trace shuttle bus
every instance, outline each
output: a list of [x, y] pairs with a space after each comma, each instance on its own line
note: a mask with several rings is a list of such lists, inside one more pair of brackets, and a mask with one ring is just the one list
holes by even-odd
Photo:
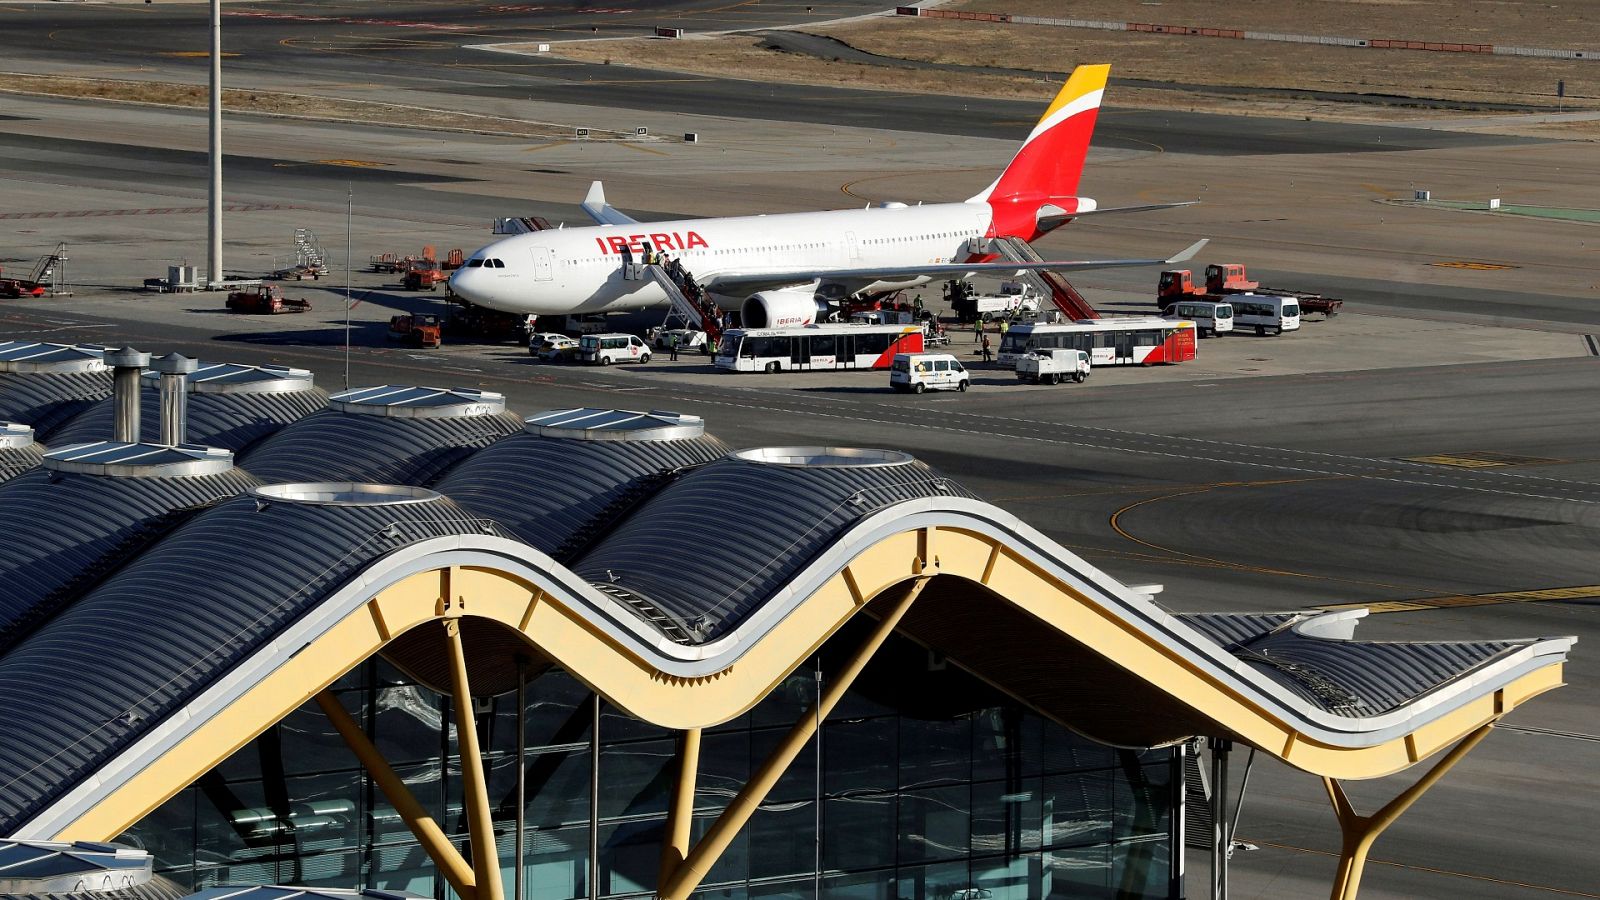
[[896, 353], [915, 353], [923, 351], [923, 329], [915, 325], [818, 324], [799, 327], [760, 329], [732, 329], [724, 333], [714, 361], [718, 368], [743, 372], [772, 372], [798, 370], [864, 369], [888, 369]]
[[1151, 365], [1161, 363], [1176, 363], [1194, 359], [1196, 355], [1196, 331], [1194, 322], [1150, 317], [1088, 320], [1067, 324], [1027, 324], [1012, 326], [1002, 340], [997, 358], [1002, 365], [1014, 366], [1017, 359], [1032, 349], [1079, 349], [1089, 354], [1091, 365]]

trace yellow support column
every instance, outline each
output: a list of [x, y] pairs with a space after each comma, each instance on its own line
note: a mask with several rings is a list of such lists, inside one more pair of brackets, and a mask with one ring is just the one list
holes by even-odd
[[680, 735], [677, 779], [668, 818], [658, 885], [664, 885], [687, 856], [691, 839], [699, 754], [702, 734], [701, 729], [687, 729]]
[[731, 802], [668, 880], [658, 888], [657, 896], [663, 900], [685, 900], [698, 886], [816, 731], [817, 723], [831, 712], [878, 649], [891, 634], [927, 583], [929, 575], [918, 578], [906, 594], [889, 609], [824, 692], [816, 708], [806, 712]]
[[333, 726], [370, 774], [386, 799], [392, 805], [457, 894], [464, 900], [476, 900], [474, 872], [434, 819], [427, 813], [337, 698], [327, 689], [316, 694], [316, 700]]
[[503, 900], [503, 889], [482, 759], [477, 738], [472, 701], [460, 631], [460, 618], [449, 618], [444, 621], [451, 670], [459, 752], [462, 764], [463, 791], [473, 852], [473, 867], [479, 900]]
[[1376, 839], [1472, 749], [1488, 735], [1495, 724], [1491, 721], [1469, 734], [1414, 784], [1369, 817], [1357, 815], [1338, 780], [1322, 777], [1342, 833], [1342, 847], [1339, 867], [1331, 894], [1331, 900], [1353, 900], [1357, 897], [1367, 855]]

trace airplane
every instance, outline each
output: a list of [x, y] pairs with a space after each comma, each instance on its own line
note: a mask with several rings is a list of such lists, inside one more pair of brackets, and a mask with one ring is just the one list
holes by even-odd
[[639, 223], [607, 203], [601, 181], [594, 182], [581, 206], [596, 226], [540, 230], [507, 237], [479, 249], [449, 278], [450, 291], [467, 302], [507, 312], [542, 316], [608, 313], [668, 306], [668, 296], [652, 277], [638, 277], [634, 264], [653, 252], [676, 258], [720, 308], [739, 308], [746, 327], [806, 325], [830, 314], [830, 302], [849, 296], [868, 296], [925, 284], [934, 279], [964, 279], [981, 272], [1009, 276], [1031, 268], [1058, 271], [1175, 264], [1193, 257], [1207, 243], [1203, 239], [1170, 258], [997, 262], [987, 239], [1007, 237], [1031, 241], [1073, 219], [1089, 214], [1139, 211], [1188, 205], [1195, 201], [1104, 209], [1076, 192], [1110, 68], [1107, 64], [1078, 66], [1003, 172], [983, 191], [965, 201], [912, 206], [894, 201], [857, 209]]

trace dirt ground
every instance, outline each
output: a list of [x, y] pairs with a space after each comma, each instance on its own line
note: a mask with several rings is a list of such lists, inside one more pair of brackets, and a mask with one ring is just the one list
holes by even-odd
[[1382, 0], [1163, 0], [1154, 3], [1137, 0], [956, 0], [943, 8], [1062, 18], [1152, 23], [1350, 37], [1495, 44], [1556, 49], [1600, 50], [1600, 4], [1592, 0]]
[[[224, 90], [223, 107], [230, 112], [278, 115], [349, 122], [408, 123], [416, 127], [536, 137], [570, 136], [570, 127], [514, 119], [384, 103], [331, 98], [312, 95], [250, 90]], [[0, 93], [15, 93], [89, 99], [106, 99], [124, 102], [190, 108], [204, 108], [209, 94], [205, 86], [174, 83], [0, 73]]]

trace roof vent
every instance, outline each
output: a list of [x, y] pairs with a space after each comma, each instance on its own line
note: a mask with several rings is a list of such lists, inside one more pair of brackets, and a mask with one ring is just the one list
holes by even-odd
[[915, 461], [914, 457], [904, 452], [890, 450], [811, 446], [789, 446], [748, 449], [731, 454], [734, 458], [758, 464], [797, 467], [846, 467], [857, 468], [905, 465]]
[[573, 408], [544, 411], [526, 419], [525, 430], [543, 437], [597, 441], [662, 441], [698, 438], [704, 436], [704, 420], [697, 416], [657, 410], [645, 412], [595, 408]]
[[153, 444], [110, 441], [71, 445], [46, 453], [41, 465], [51, 471], [118, 476], [175, 477], [214, 474], [227, 471], [233, 467], [233, 452], [224, 449], [192, 445], [168, 446]]
[[88, 345], [72, 345], [26, 341], [0, 341], [0, 371], [20, 373], [45, 373], [96, 372], [105, 370], [108, 366], [102, 359], [104, 348]]
[[266, 485], [253, 489], [252, 494], [262, 504], [281, 502], [309, 505], [362, 506], [388, 506], [431, 501], [443, 497], [438, 493], [424, 488], [400, 485], [342, 482], [315, 482]]
[[113, 844], [82, 842], [13, 841], [4, 839], [0, 844], [0, 894], [7, 897], [62, 894], [80, 897], [105, 892], [121, 892], [144, 885], [152, 880], [153, 859], [147, 851]]
[[332, 395], [329, 406], [345, 413], [390, 417], [413, 418], [484, 417], [501, 414], [505, 409], [504, 395], [497, 393], [477, 390], [385, 385], [374, 387], [352, 389]]
[[141, 403], [139, 393], [139, 381], [144, 369], [150, 363], [150, 354], [138, 351], [132, 348], [104, 352], [103, 362], [113, 368], [113, 438], [118, 443], [138, 443], [141, 435]]
[[[211, 394], [244, 393], [252, 394], [287, 393], [314, 389], [314, 376], [309, 370], [281, 366], [265, 365], [261, 366], [197, 361], [197, 367], [187, 378], [189, 393]], [[144, 377], [153, 381], [159, 378], [159, 372], [147, 372]]]
[[22, 424], [3, 421], [0, 425], [0, 448], [9, 449], [30, 446], [34, 441], [34, 431], [30, 426]]

